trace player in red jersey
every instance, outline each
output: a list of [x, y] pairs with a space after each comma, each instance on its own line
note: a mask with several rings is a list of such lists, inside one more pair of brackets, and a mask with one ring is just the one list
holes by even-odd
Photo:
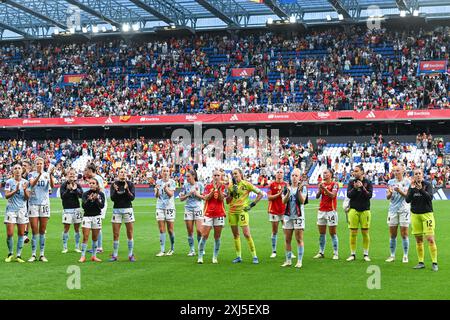
[[199, 243], [198, 252], [198, 263], [203, 264], [203, 257], [205, 246], [211, 230], [214, 226], [214, 237], [215, 241], [214, 246], [214, 252], [212, 260], [213, 265], [218, 263], [217, 259], [220, 247], [220, 241], [221, 233], [225, 223], [225, 216], [226, 216], [224, 203], [225, 195], [225, 187], [222, 183], [222, 173], [218, 170], [213, 171], [213, 181], [204, 188], [203, 198], [205, 202], [204, 209], [204, 216], [202, 232], [202, 237]]
[[275, 180], [269, 186], [269, 190], [267, 194], [269, 202], [268, 210], [269, 220], [272, 225], [272, 253], [270, 257], [275, 259], [276, 255], [277, 235], [278, 231], [279, 222], [283, 223], [283, 219], [286, 206], [282, 201], [282, 194], [287, 186], [287, 182], [283, 181], [284, 174], [284, 170], [280, 168], [276, 171]]
[[313, 258], [324, 258], [324, 253], [326, 241], [326, 229], [328, 225], [330, 235], [332, 239], [334, 255], [333, 256], [333, 260], [338, 260], [338, 238], [336, 232], [338, 222], [337, 205], [337, 195], [339, 187], [337, 182], [333, 181], [333, 173], [328, 169], [323, 172], [323, 180], [318, 186], [319, 188], [315, 198], [321, 198], [317, 222], [320, 235], [319, 242], [319, 253]]

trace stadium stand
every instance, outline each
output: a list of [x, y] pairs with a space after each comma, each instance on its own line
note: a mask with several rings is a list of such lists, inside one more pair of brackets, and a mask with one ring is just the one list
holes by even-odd
[[[288, 37], [265, 32], [233, 38], [207, 34], [176, 39], [127, 42], [120, 40], [65, 44], [32, 43], [27, 45], [16, 43], [0, 47], [0, 118], [60, 117], [163, 114], [173, 113], [266, 112], [353, 110], [436, 109], [449, 108], [449, 80], [448, 75], [416, 76], [418, 61], [427, 59], [448, 60], [450, 49], [448, 26], [429, 31], [421, 30], [392, 30], [366, 31], [356, 26], [345, 32], [339, 30], [311, 31], [301, 36]], [[254, 78], [231, 77], [232, 68], [254, 68]]]

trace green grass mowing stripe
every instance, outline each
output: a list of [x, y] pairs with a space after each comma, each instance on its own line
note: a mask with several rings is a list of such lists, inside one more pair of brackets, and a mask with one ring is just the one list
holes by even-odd
[[[116, 263], [106, 262], [112, 250], [112, 231], [110, 220], [112, 209], [112, 202], [108, 207], [108, 213], [103, 226], [105, 254], [99, 255], [105, 262], [97, 264], [88, 262], [83, 265], [78, 265], [79, 254], [72, 251], [65, 255], [61, 254], [62, 244], [61, 205], [59, 199], [52, 199], [52, 216], [48, 226], [46, 253], [49, 263], [0, 263], [0, 286], [1, 298], [6, 299], [445, 299], [450, 299], [447, 282], [450, 275], [450, 257], [449, 242], [450, 219], [447, 214], [450, 207], [450, 201], [434, 201], [437, 227], [436, 238], [438, 247], [440, 272], [431, 273], [428, 249], [425, 245], [427, 270], [413, 270], [412, 266], [416, 263], [415, 242], [411, 235], [410, 263], [404, 264], [399, 261], [402, 255], [401, 240], [398, 238], [397, 261], [391, 264], [384, 262], [389, 254], [389, 235], [386, 221], [388, 201], [372, 201], [371, 255], [372, 263], [362, 262], [361, 236], [358, 237], [358, 260], [351, 263], [344, 261], [349, 254], [348, 231], [339, 201], [339, 222], [338, 231], [340, 246], [340, 261], [331, 260], [331, 239], [327, 236], [326, 258], [322, 260], [312, 259], [318, 249], [318, 235], [316, 223], [317, 200], [312, 200], [306, 207], [305, 254], [302, 270], [280, 267], [284, 259], [284, 237], [280, 226], [276, 259], [270, 259], [271, 247], [271, 228], [267, 215], [267, 201], [261, 201], [250, 213], [250, 226], [260, 260], [260, 265], [253, 265], [245, 238], [241, 236], [244, 263], [236, 265], [230, 263], [235, 256], [230, 228], [227, 224], [223, 231], [221, 251], [218, 265], [211, 264], [213, 241], [212, 234], [207, 243], [204, 265], [196, 265], [196, 257], [187, 257], [188, 248], [186, 230], [183, 219], [184, 205], [177, 200], [177, 219], [175, 225], [175, 255], [170, 257], [154, 257], [159, 250], [159, 236], [154, 213], [154, 199], [137, 199], [134, 203], [136, 216], [135, 233], [135, 251], [138, 261], [130, 264], [127, 259], [127, 244], [125, 230], [121, 232], [119, 255], [120, 260]], [[81, 290], [69, 290], [66, 285], [68, 277], [67, 268], [73, 264], [81, 267]], [[367, 289], [368, 265], [380, 266], [381, 274], [381, 290]], [[5, 228], [0, 228], [1, 247], [6, 255]], [[31, 249], [28, 243], [24, 249], [23, 257], [29, 258]], [[74, 238], [72, 229], [68, 247], [73, 250]], [[4, 213], [5, 201], [0, 199], [0, 212]]]

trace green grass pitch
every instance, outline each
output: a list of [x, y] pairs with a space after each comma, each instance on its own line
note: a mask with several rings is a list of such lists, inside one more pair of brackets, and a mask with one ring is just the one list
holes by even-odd
[[[280, 228], [278, 243], [278, 258], [269, 259], [271, 251], [271, 228], [267, 215], [267, 201], [261, 201], [250, 213], [250, 224], [260, 261], [260, 265], [253, 265], [245, 238], [241, 235], [244, 263], [235, 265], [230, 262], [235, 257], [230, 227], [226, 225], [222, 237], [222, 244], [218, 265], [211, 264], [213, 238], [208, 239], [204, 265], [196, 265], [196, 257], [188, 257], [187, 235], [183, 219], [183, 204], [177, 200], [177, 209], [175, 255], [167, 257], [154, 257], [159, 250], [159, 235], [156, 223], [154, 199], [139, 199], [134, 202], [136, 218], [135, 231], [135, 247], [136, 263], [128, 263], [126, 235], [123, 226], [120, 240], [119, 263], [110, 263], [106, 261], [112, 251], [111, 202], [103, 227], [105, 253], [98, 255], [105, 261], [101, 263], [86, 262], [83, 266], [78, 263], [79, 255], [72, 250], [67, 254], [61, 254], [62, 244], [61, 204], [59, 199], [52, 199], [52, 216], [48, 226], [46, 254], [49, 263], [4, 263], [3, 258], [7, 253], [4, 226], [0, 231], [2, 258], [0, 262], [0, 299], [206, 299], [234, 300], [239, 299], [449, 299], [448, 282], [450, 275], [450, 201], [434, 201], [437, 228], [436, 235], [440, 271], [432, 273], [429, 252], [426, 244], [425, 259], [427, 268], [423, 270], [412, 270], [417, 261], [414, 238], [410, 236], [411, 246], [408, 265], [401, 263], [402, 250], [400, 236], [398, 242], [397, 261], [389, 264], [384, 261], [389, 254], [389, 238], [386, 220], [388, 201], [372, 201], [371, 255], [372, 263], [362, 261], [362, 240], [359, 234], [357, 261], [345, 262], [349, 252], [348, 231], [340, 201], [338, 234], [340, 243], [340, 261], [331, 260], [331, 239], [327, 236], [326, 258], [321, 260], [312, 259], [318, 249], [318, 234], [316, 224], [317, 201], [313, 200], [307, 206], [305, 238], [305, 254], [302, 269], [280, 267], [284, 259], [284, 237]], [[67, 286], [67, 268], [73, 264], [81, 267], [81, 289], [70, 290]], [[368, 289], [367, 281], [371, 274], [366, 272], [369, 265], [377, 265], [381, 271], [381, 289]], [[31, 253], [30, 243], [24, 246], [23, 257], [28, 259]], [[71, 229], [69, 244], [71, 250], [74, 246], [74, 235]], [[0, 212], [4, 214], [5, 202], [4, 198], [0, 202]]]

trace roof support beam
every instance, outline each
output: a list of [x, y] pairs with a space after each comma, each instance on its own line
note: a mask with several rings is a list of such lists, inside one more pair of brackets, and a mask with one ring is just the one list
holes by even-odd
[[[37, 1], [37, 4], [35, 1], [31, 2], [30, 3], [30, 7], [20, 4], [18, 2], [11, 0], [4, 0], [4, 2], [18, 9], [36, 17], [42, 20], [50, 23], [53, 25], [65, 30], [67, 29], [67, 25], [64, 24], [59, 21], [54, 20], [56, 19], [51, 18], [49, 12], [45, 12], [43, 6], [47, 5], [46, 1]], [[41, 7], [36, 6], [38, 3], [42, 5]], [[45, 15], [40, 12], [44, 12], [47, 14]], [[60, 8], [56, 8], [57, 11]], [[28, 2], [25, 3], [28, 5]]]
[[418, 4], [419, 4], [417, 0], [396, 0], [396, 3], [399, 10], [406, 11], [412, 13], [413, 10], [418, 9]]
[[248, 21], [249, 17], [249, 13], [240, 5], [236, 1], [232, 0], [196, 0], [196, 2], [203, 6], [207, 10], [230, 26], [240, 27], [241, 25], [242, 18], [246, 19], [243, 25], [246, 25]]
[[98, 11], [91, 8], [91, 7], [76, 0], [64, 0], [71, 4], [78, 7], [82, 10], [106, 22], [117, 27], [121, 27], [120, 23], [105, 16], [101, 13]]
[[344, 18], [348, 20], [353, 19], [356, 17], [357, 13], [359, 10], [359, 4], [357, 0], [329, 0], [327, 1], [331, 4], [338, 14], [341, 14]]
[[196, 21], [193, 17], [191, 12], [174, 1], [172, 0], [130, 0], [130, 1], [144, 10], [168, 24], [173, 24], [182, 26], [186, 26], [190, 24], [190, 27], [195, 27]]
[[278, 4], [276, 0], [265, 0], [264, 4], [268, 6], [276, 15], [282, 19], [285, 18], [289, 18], [290, 16], [288, 12]]

